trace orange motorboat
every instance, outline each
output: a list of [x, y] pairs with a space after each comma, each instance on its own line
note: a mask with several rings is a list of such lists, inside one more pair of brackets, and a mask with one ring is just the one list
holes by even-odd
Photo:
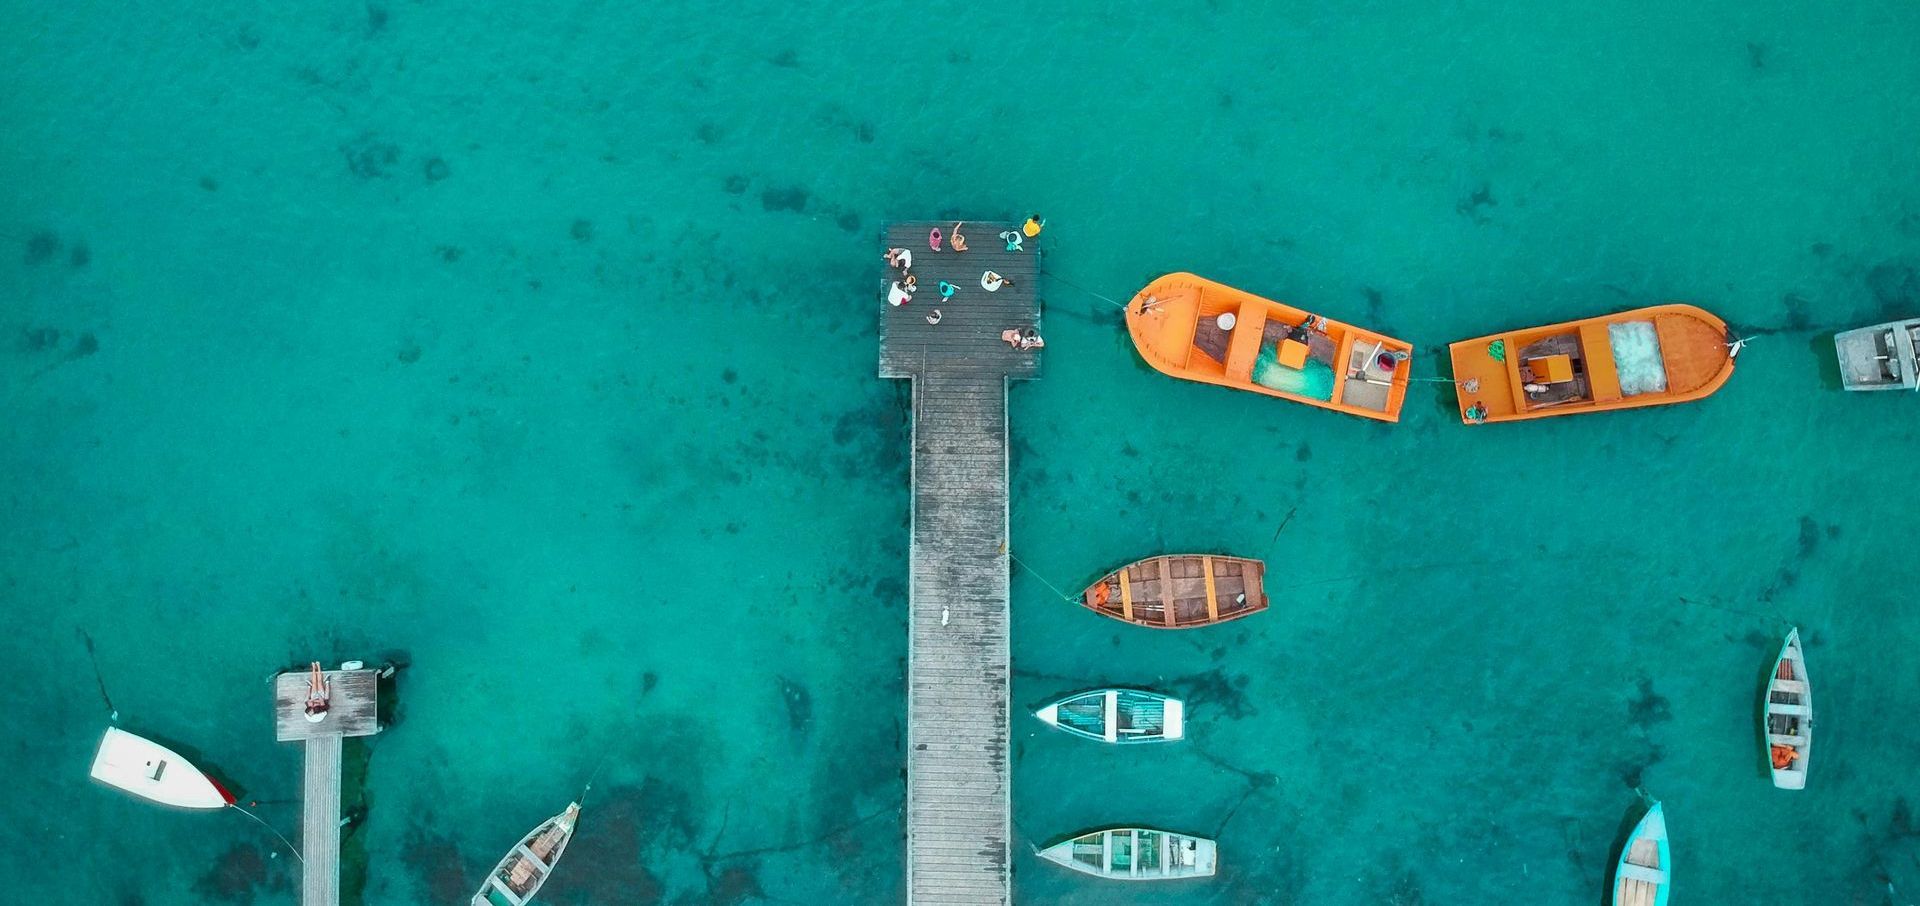
[[1740, 343], [1730, 338], [1726, 324], [1711, 313], [1689, 304], [1671, 303], [1616, 314], [1503, 333], [1451, 344], [1450, 351], [1462, 420], [1468, 423], [1509, 421], [1686, 402], [1706, 397], [1719, 389], [1731, 375]]
[[1175, 377], [1259, 393], [1383, 421], [1397, 421], [1406, 393], [1412, 346], [1405, 342], [1329, 319], [1185, 272], [1160, 277], [1137, 293], [1126, 308], [1127, 325], [1137, 351], [1155, 369]]
[[1222, 555], [1163, 555], [1143, 559], [1118, 569], [1090, 585], [1080, 599], [1083, 605], [1103, 615], [1150, 628], [1181, 629], [1224, 622], [1256, 613], [1268, 607], [1263, 588], [1264, 563], [1259, 560]]

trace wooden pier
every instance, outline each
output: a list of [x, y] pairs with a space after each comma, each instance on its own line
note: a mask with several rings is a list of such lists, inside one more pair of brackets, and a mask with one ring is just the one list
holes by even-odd
[[331, 693], [328, 710], [323, 720], [311, 723], [304, 713], [310, 678], [306, 671], [283, 672], [275, 677], [275, 738], [281, 742], [301, 741], [304, 745], [303, 827], [300, 844], [303, 864], [301, 903], [305, 906], [338, 906], [342, 751], [344, 738], [371, 735], [378, 732], [377, 697], [379, 671], [370, 669], [324, 671]]
[[[899, 272], [878, 261], [877, 305], [881, 310], [879, 375], [913, 380], [908, 690], [907, 901], [911, 906], [1001, 906], [1010, 902], [1010, 789], [1008, 764], [1009, 582], [1007, 544], [1009, 498], [1007, 381], [1039, 376], [1040, 349], [1018, 350], [1001, 339], [1003, 330], [1039, 327], [1036, 288], [1039, 263], [1037, 238], [1022, 237], [1022, 250], [1012, 251], [997, 234], [1020, 225], [985, 221], [960, 224], [968, 249], [952, 251], [953, 222], [896, 223], [887, 229], [877, 255], [890, 248], [910, 248], [918, 289], [911, 303], [893, 307], [885, 299]], [[993, 293], [983, 289], [983, 274], [991, 270], [1009, 281]], [[943, 232], [942, 250], [931, 249], [928, 235], [935, 227]], [[941, 280], [958, 288], [943, 300]]]

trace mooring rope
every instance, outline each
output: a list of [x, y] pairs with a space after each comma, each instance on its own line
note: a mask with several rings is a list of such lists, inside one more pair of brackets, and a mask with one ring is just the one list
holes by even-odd
[[237, 803], [230, 803], [230, 807], [247, 816], [276, 836], [299, 861], [304, 865], [304, 858], [298, 850], [287, 837], [255, 814]]
[[1045, 272], [1045, 276], [1056, 280], [1087, 294], [1123, 310], [1127, 309], [1127, 305], [1095, 291], [1064, 277], [1052, 272]]
[[1010, 560], [1032, 576], [1064, 601], [1074, 603], [1077, 599], [1066, 594], [1037, 571], [1023, 562], [1016, 556], [1012, 554], [1008, 545], [1004, 541], [1000, 547], [1000, 552], [1006, 554]]

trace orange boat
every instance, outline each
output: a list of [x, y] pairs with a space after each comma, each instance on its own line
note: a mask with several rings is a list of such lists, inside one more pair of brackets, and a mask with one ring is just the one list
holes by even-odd
[[1138, 353], [1155, 369], [1174, 377], [1265, 394], [1377, 420], [1397, 421], [1406, 394], [1411, 344], [1326, 318], [1188, 273], [1161, 276], [1140, 291], [1125, 308], [1128, 328]]
[[1260, 560], [1220, 555], [1162, 555], [1137, 561], [1108, 574], [1085, 589], [1081, 600], [1084, 606], [1104, 615], [1149, 628], [1179, 629], [1221, 623], [1265, 610], [1267, 602], [1263, 589], [1264, 564]]
[[1451, 344], [1450, 351], [1462, 420], [1468, 423], [1509, 421], [1686, 402], [1703, 398], [1718, 390], [1732, 373], [1740, 343], [1730, 340], [1725, 322], [1696, 306], [1672, 303], [1605, 316], [1503, 333]]

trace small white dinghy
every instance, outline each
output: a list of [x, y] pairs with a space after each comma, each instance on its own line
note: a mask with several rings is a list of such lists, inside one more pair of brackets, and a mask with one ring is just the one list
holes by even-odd
[[1805, 788], [1812, 735], [1812, 705], [1810, 685], [1799, 635], [1796, 627], [1788, 633], [1769, 677], [1763, 704], [1762, 718], [1773, 783], [1777, 788], [1797, 790]]
[[154, 802], [190, 809], [218, 809], [234, 804], [234, 797], [208, 776], [178, 754], [160, 744], [110, 726], [103, 737], [90, 772], [93, 778]]
[[1214, 876], [1217, 866], [1216, 841], [1199, 837], [1146, 828], [1113, 828], [1089, 833], [1057, 843], [1039, 852], [1041, 857], [1079, 872], [1115, 880], [1146, 881]]
[[1045, 706], [1036, 712], [1036, 717], [1046, 723], [1072, 734], [1112, 744], [1128, 744], [1180, 740], [1184, 735], [1184, 702], [1159, 693], [1123, 688], [1107, 688], [1072, 695]]
[[524, 837], [498, 864], [471, 901], [471, 906], [522, 906], [534, 897], [547, 880], [570, 840], [574, 831], [580, 807], [579, 803], [571, 803], [563, 812], [545, 821]]

